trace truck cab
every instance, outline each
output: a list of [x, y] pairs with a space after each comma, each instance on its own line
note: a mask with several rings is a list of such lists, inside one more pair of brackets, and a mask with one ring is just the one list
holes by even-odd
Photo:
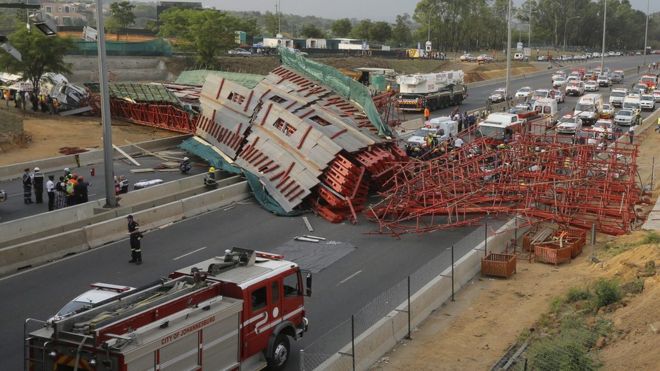
[[496, 144], [508, 142], [512, 139], [514, 132], [521, 131], [524, 121], [519, 118], [517, 114], [503, 113], [491, 113], [485, 120], [478, 124], [478, 132], [492, 144]]

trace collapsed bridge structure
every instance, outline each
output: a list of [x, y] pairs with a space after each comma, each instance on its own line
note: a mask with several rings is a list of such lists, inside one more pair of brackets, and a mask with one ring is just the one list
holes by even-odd
[[533, 224], [546, 221], [588, 229], [593, 225], [601, 232], [617, 235], [629, 232], [638, 216], [634, 206], [644, 198], [637, 182], [637, 167], [638, 145], [615, 139], [604, 147], [589, 142], [581, 143], [555, 133], [532, 129], [532, 123], [527, 130], [521, 133], [510, 143], [496, 147], [489, 144], [487, 138], [477, 138], [462, 147], [427, 161], [412, 159], [393, 164], [393, 176], [385, 183], [381, 201], [368, 209], [366, 215], [379, 224], [379, 232], [395, 235], [426, 232], [478, 223], [486, 214], [502, 214], [519, 215]]

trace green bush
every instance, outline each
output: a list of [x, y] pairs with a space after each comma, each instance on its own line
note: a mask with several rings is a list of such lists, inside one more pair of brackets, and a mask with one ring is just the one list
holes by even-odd
[[618, 302], [622, 298], [622, 293], [620, 288], [618, 282], [614, 280], [600, 279], [594, 284], [595, 302], [596, 309]]
[[587, 300], [591, 298], [591, 294], [588, 289], [578, 288], [574, 287], [570, 289], [569, 290], [566, 296], [566, 300], [568, 303], [572, 303], [583, 300]]
[[645, 236], [644, 241], [645, 244], [656, 244], [660, 243], [660, 235], [653, 231], [651, 232], [650, 232]]
[[595, 370], [596, 366], [589, 354], [589, 349], [581, 342], [579, 337], [573, 338], [568, 335], [560, 336], [542, 340], [532, 345], [529, 354], [530, 365], [532, 370], [545, 371], [582, 371]]
[[641, 294], [644, 288], [644, 281], [641, 279], [636, 279], [633, 281], [628, 282], [621, 286], [621, 290], [625, 293], [636, 294]]

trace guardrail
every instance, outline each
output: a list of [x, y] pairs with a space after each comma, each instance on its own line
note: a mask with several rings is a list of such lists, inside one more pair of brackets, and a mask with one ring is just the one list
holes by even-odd
[[[68, 155], [30, 161], [0, 167], [0, 181], [10, 180], [20, 178], [25, 168], [30, 168], [39, 167], [43, 173], [54, 171], [60, 171], [66, 167], [73, 168], [77, 168], [76, 156], [78, 156], [81, 166], [86, 166], [103, 162], [103, 150], [99, 149], [80, 153], [79, 155]], [[145, 150], [154, 151], [161, 149], [174, 147], [192, 135], [181, 135], [177, 136], [131, 144], [119, 147], [128, 154], [137, 154], [143, 152], [137, 146]], [[113, 158], [123, 158], [120, 153], [114, 150]]]
[[[130, 212], [125, 210], [107, 220], [97, 222], [45, 237], [21, 243], [0, 249], [0, 275], [10, 274], [24, 268], [36, 266], [75, 253], [86, 251], [127, 237], [126, 222], [125, 215]], [[143, 230], [147, 231], [174, 222], [220, 208], [234, 202], [249, 198], [249, 187], [246, 181], [241, 181], [218, 189], [141, 211], [131, 212], [140, 223]]]

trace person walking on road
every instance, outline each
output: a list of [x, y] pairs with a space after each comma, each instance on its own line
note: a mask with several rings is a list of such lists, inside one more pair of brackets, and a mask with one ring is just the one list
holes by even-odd
[[134, 219], [132, 215], [127, 215], [128, 223], [128, 231], [130, 236], [131, 258], [130, 263], [134, 263], [138, 265], [142, 264], [141, 244], [141, 240], [143, 236], [139, 229], [139, 225]]
[[628, 133], [630, 142], [630, 144], [633, 144], [634, 142], [634, 135], [635, 127], [633, 126], [631, 126]]
[[64, 176], [60, 176], [58, 181], [55, 186], [55, 208], [58, 209], [64, 208], [66, 205], [66, 184]]
[[55, 198], [55, 187], [54, 178], [53, 174], [48, 176], [48, 180], [46, 183], [46, 189], [48, 197], [48, 208], [49, 212], [54, 210]]
[[31, 204], [32, 202], [31, 196], [32, 192], [32, 179], [30, 173], [30, 169], [26, 168], [22, 177], [23, 186], [24, 194], [24, 203], [27, 204]]
[[430, 118], [430, 111], [428, 107], [428, 106], [424, 108], [424, 118], [425, 122], [428, 122]]
[[86, 182], [82, 176], [78, 176], [77, 183], [74, 187], [74, 194], [77, 199], [77, 204], [80, 204], [88, 202], [88, 189], [89, 183]]
[[36, 203], [41, 205], [43, 202], [44, 176], [40, 171], [39, 167], [35, 167], [32, 177], [34, 191], [35, 195]]

